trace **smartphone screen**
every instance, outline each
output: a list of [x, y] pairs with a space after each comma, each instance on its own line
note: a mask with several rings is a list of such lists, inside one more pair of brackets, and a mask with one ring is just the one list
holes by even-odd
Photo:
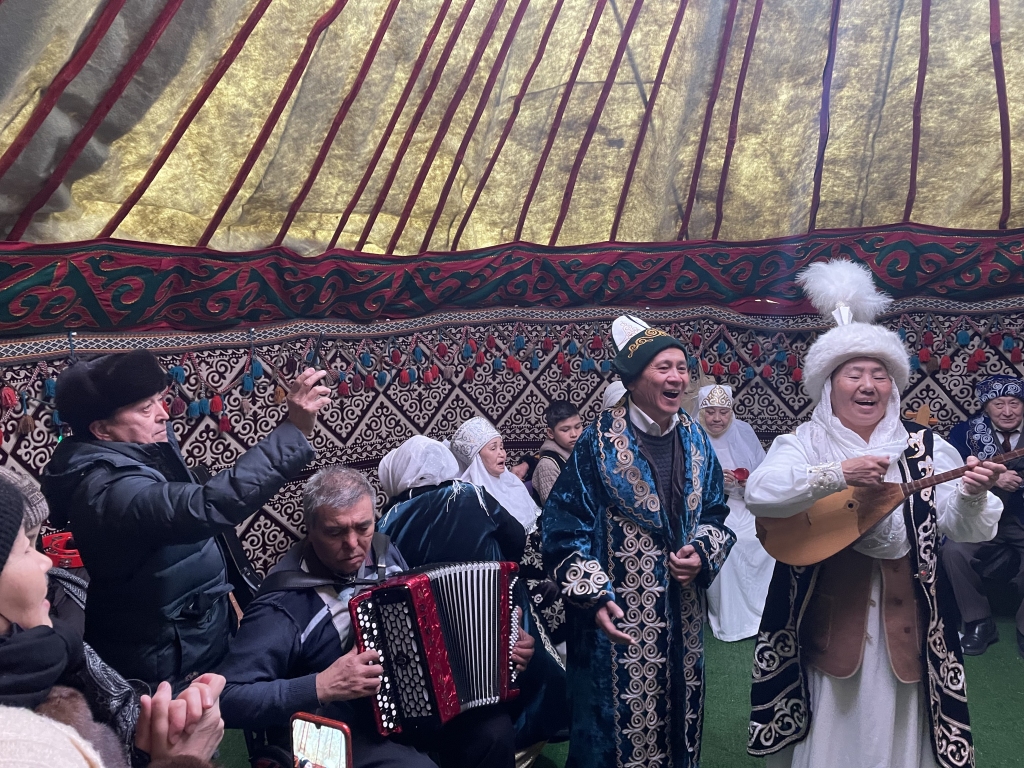
[[348, 731], [342, 728], [334, 727], [326, 723], [303, 719], [297, 717], [292, 720], [292, 751], [296, 768], [347, 768], [350, 751]]

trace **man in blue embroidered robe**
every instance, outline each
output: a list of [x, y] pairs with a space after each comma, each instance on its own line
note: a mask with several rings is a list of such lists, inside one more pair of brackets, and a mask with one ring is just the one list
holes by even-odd
[[687, 356], [679, 340], [628, 315], [613, 322], [614, 365], [629, 392], [583, 433], [551, 493], [543, 512], [543, 560], [569, 605], [568, 678], [572, 719], [568, 768], [634, 767], [685, 768], [699, 765], [703, 710], [703, 627], [706, 615], [706, 590], [718, 573], [736, 537], [723, 523], [728, 513], [721, 468], [703, 429], [679, 409], [688, 380]]

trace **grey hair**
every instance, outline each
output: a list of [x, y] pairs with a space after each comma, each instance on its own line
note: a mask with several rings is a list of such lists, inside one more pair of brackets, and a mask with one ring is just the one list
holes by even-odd
[[322, 469], [307, 481], [303, 489], [302, 504], [305, 523], [308, 531], [317, 521], [317, 510], [322, 507], [328, 507], [336, 509], [346, 509], [352, 506], [363, 497], [375, 498], [374, 490], [363, 474], [350, 468], [336, 466]]

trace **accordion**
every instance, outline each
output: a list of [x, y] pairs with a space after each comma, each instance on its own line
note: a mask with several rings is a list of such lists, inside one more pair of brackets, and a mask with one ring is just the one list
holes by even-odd
[[518, 694], [511, 651], [519, 636], [519, 624], [513, 620], [514, 599], [512, 595], [517, 579], [518, 565], [508, 562], [474, 562], [429, 566], [391, 578], [352, 598], [349, 605], [358, 651], [374, 650], [379, 653], [384, 671], [380, 688], [373, 702], [378, 730], [383, 736], [401, 732], [403, 728], [436, 728], [463, 711], [513, 698]]

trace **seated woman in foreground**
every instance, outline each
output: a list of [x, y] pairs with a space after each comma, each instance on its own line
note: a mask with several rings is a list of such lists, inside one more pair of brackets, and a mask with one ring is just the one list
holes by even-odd
[[0, 478], [0, 724], [0, 755], [18, 754], [28, 762], [35, 748], [45, 750], [53, 765], [111, 768], [149, 765], [155, 768], [203, 768], [219, 744], [223, 733], [218, 698], [225, 680], [217, 675], [203, 675], [173, 701], [169, 684], [161, 683], [155, 695], [138, 697], [125, 680], [101, 661], [73, 628], [50, 619], [46, 574], [53, 563], [35, 549], [22, 527], [27, 502], [18, 487]]

